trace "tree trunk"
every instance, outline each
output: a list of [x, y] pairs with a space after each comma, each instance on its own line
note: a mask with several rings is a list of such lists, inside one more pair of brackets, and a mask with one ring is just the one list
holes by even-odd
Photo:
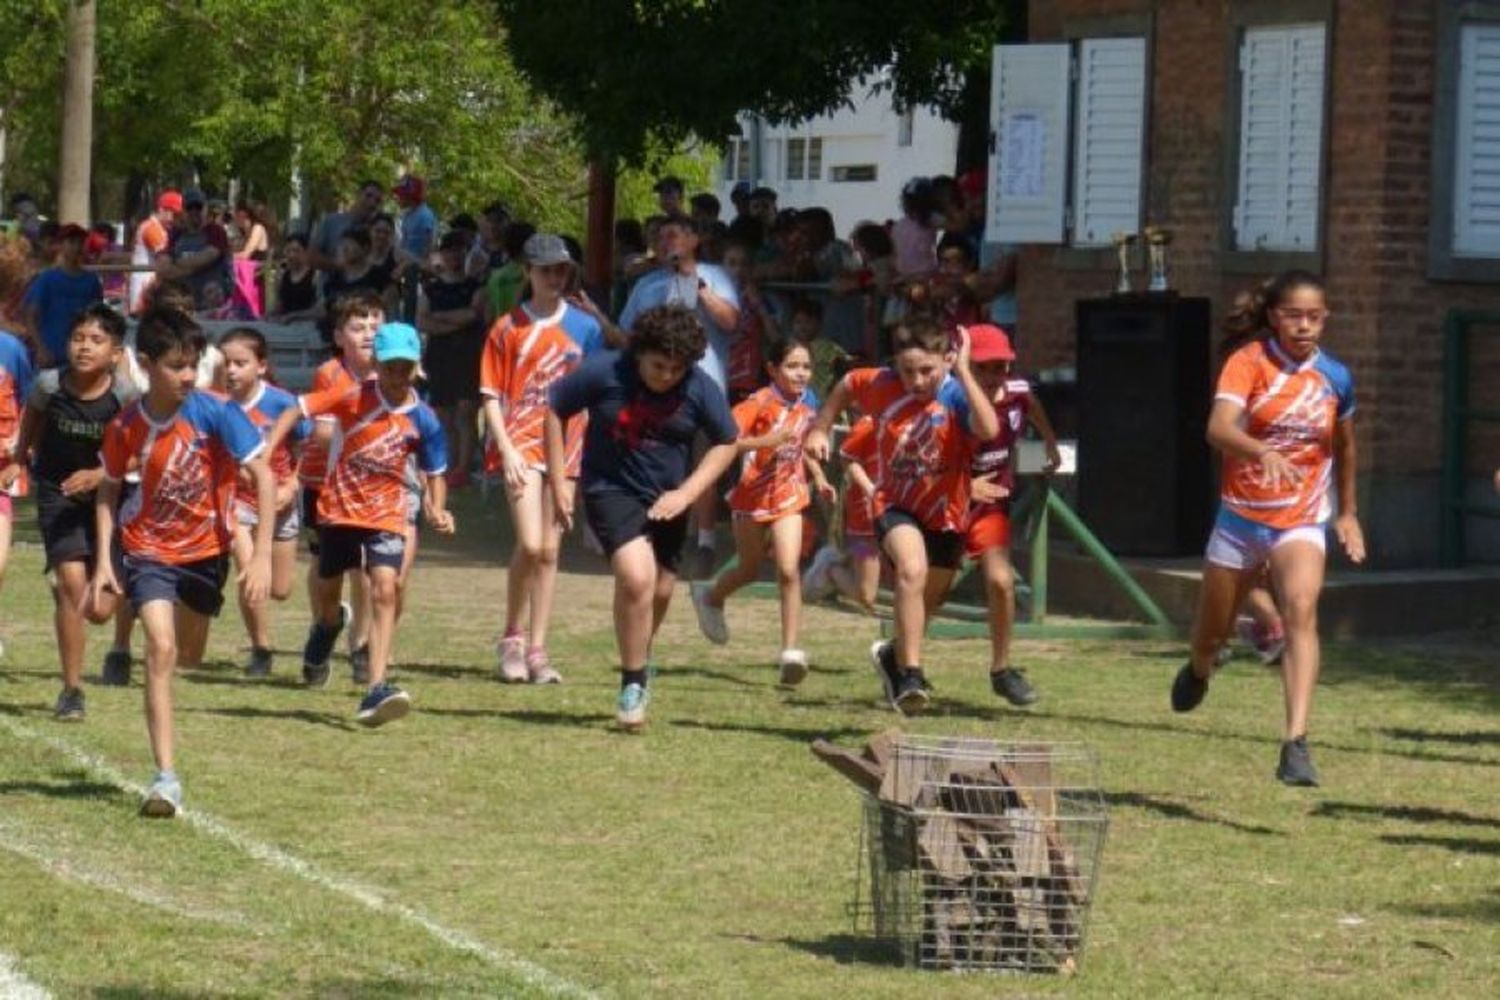
[[615, 209], [616, 177], [614, 164], [594, 159], [589, 166], [589, 194], [585, 251], [585, 283], [593, 294], [606, 296], [597, 300], [607, 305], [613, 277], [612, 241]]
[[89, 193], [91, 172], [96, 19], [95, 0], [70, 0], [68, 8], [65, 78], [60, 166], [58, 216], [61, 222], [88, 225], [90, 217]]

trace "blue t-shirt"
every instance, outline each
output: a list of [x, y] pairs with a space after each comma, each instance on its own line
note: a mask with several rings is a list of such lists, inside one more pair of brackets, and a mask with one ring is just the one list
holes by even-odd
[[71, 275], [59, 268], [50, 268], [38, 274], [25, 293], [23, 304], [28, 307], [36, 307], [39, 319], [39, 333], [42, 343], [51, 355], [54, 363], [60, 363], [64, 358], [73, 322], [84, 309], [103, 300], [103, 287], [97, 275], [87, 272]]
[[726, 386], [727, 361], [734, 331], [724, 330], [715, 324], [699, 301], [697, 283], [700, 279], [720, 298], [739, 308], [739, 297], [733, 281], [725, 271], [716, 264], [696, 264], [696, 276], [681, 275], [671, 268], [659, 268], [641, 277], [632, 289], [619, 319], [619, 327], [630, 331], [640, 313], [661, 305], [681, 305], [694, 311], [705, 329], [709, 349], [697, 365], [722, 392]]
[[424, 203], [402, 213], [400, 223], [400, 248], [423, 262], [432, 249], [437, 227], [437, 219], [431, 208]]
[[679, 487], [688, 476], [694, 435], [701, 429], [713, 445], [735, 442], [739, 432], [722, 391], [696, 366], [672, 391], [658, 394], [649, 390], [640, 379], [635, 358], [628, 353], [609, 349], [588, 356], [576, 370], [550, 387], [549, 403], [563, 421], [586, 409], [589, 415], [582, 460], [581, 486], [584, 493], [621, 491], [649, 504], [664, 492]]
[[565, 304], [563, 315], [559, 324], [586, 357], [606, 348], [607, 344], [600, 324], [593, 316], [569, 304]]

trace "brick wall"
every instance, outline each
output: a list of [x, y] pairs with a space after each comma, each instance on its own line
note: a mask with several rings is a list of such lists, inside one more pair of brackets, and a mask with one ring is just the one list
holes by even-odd
[[[1330, 150], [1325, 194], [1324, 269], [1333, 313], [1326, 344], [1353, 369], [1358, 393], [1362, 510], [1378, 562], [1419, 565], [1436, 560], [1443, 317], [1454, 306], [1500, 310], [1500, 286], [1430, 282], [1427, 273], [1434, 68], [1434, 4], [1423, 0], [1337, 0], [1331, 35]], [[1154, 11], [1146, 218], [1177, 233], [1171, 253], [1174, 286], [1185, 294], [1209, 296], [1218, 319], [1237, 292], [1254, 284], [1257, 276], [1224, 273], [1226, 174], [1231, 0], [1033, 0], [1030, 11], [1030, 41], [1063, 38], [1065, 21], [1109, 14]], [[1113, 264], [1080, 270], [1051, 247], [1028, 247], [1023, 253], [1019, 284], [1022, 366], [1035, 369], [1073, 361], [1073, 301], [1106, 292], [1113, 286]], [[1500, 438], [1481, 434], [1474, 439], [1475, 467], [1500, 463]], [[1500, 385], [1500, 368], [1489, 368], [1479, 385]]]

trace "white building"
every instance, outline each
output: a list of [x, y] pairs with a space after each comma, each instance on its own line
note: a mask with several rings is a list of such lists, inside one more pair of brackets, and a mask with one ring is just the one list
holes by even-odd
[[777, 190], [779, 207], [825, 207], [832, 213], [838, 233], [846, 238], [857, 223], [899, 218], [901, 188], [910, 177], [954, 173], [957, 152], [958, 126], [925, 107], [898, 113], [888, 92], [870, 93], [867, 85], [857, 85], [849, 108], [793, 126], [772, 126], [751, 115], [740, 116], [741, 135], [730, 141], [720, 172], [720, 195], [728, 219], [731, 215], [729, 192], [739, 180]]

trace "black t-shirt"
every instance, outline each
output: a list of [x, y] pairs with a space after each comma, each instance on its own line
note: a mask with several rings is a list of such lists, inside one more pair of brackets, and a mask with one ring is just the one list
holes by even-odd
[[[476, 294], [481, 287], [481, 283], [468, 277], [456, 282], [449, 282], [434, 278], [424, 282], [423, 289], [430, 310], [440, 312], [470, 307]], [[459, 335], [481, 332], [482, 323], [476, 322], [468, 328], [454, 333]], [[439, 339], [455, 334], [440, 335]]]
[[316, 305], [317, 297], [315, 282], [316, 272], [312, 269], [308, 269], [301, 280], [294, 279], [289, 270], [282, 270], [278, 285], [278, 306], [282, 312], [300, 312], [310, 310]]
[[324, 289], [325, 302], [329, 307], [343, 295], [361, 289], [370, 289], [382, 295], [390, 283], [388, 277], [384, 273], [372, 266], [359, 276], [351, 279], [345, 276], [342, 270], [336, 270], [330, 273], [325, 280]]
[[[39, 499], [56, 501], [63, 498], [60, 489], [62, 483], [76, 471], [100, 467], [100, 453], [105, 427], [135, 396], [135, 392], [113, 377], [109, 389], [95, 399], [81, 399], [70, 391], [63, 376], [65, 369], [54, 368], [41, 371], [34, 383], [26, 406], [41, 415], [41, 423], [33, 450], [33, 469], [37, 482]], [[93, 504], [94, 494], [90, 493], [64, 499], [81, 504]]]
[[649, 504], [663, 492], [679, 487], [689, 474], [693, 438], [701, 429], [713, 445], [735, 442], [739, 432], [722, 391], [696, 364], [683, 380], [668, 393], [652, 393], [640, 379], [635, 358], [628, 353], [612, 350], [593, 353], [572, 373], [552, 385], [548, 398], [553, 410], [564, 420], [585, 409], [589, 414], [581, 470], [581, 486], [585, 493], [621, 491]]
[[384, 286], [389, 286], [395, 279], [397, 264], [397, 258], [393, 248], [382, 261], [372, 261], [371, 271], [378, 275]]

